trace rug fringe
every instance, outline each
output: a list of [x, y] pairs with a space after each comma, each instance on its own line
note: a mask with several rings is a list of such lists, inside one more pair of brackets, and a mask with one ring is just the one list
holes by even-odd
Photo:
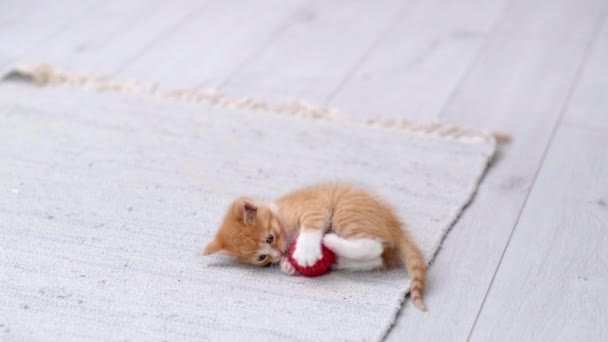
[[180, 101], [195, 102], [202, 102], [222, 107], [271, 112], [278, 114], [346, 123], [359, 124], [376, 127], [401, 130], [413, 133], [442, 137], [465, 142], [473, 142], [493, 140], [500, 144], [508, 143], [511, 139], [510, 134], [499, 132], [490, 132], [467, 129], [462, 127], [433, 121], [429, 122], [414, 122], [406, 119], [384, 118], [374, 118], [363, 120], [352, 118], [336, 110], [323, 106], [317, 106], [301, 100], [294, 100], [273, 104], [262, 100], [249, 97], [239, 98], [230, 97], [216, 90], [174, 89], [160, 92], [158, 83], [143, 84], [133, 80], [119, 81], [92, 74], [79, 74], [64, 71], [48, 64], [33, 64], [29, 65], [18, 66], [4, 76], [4, 80], [12, 80], [16, 79], [31, 82], [39, 86], [56, 85], [63, 84], [88, 88], [101, 92], [120, 92], [138, 94], [144, 94], [172, 98]]

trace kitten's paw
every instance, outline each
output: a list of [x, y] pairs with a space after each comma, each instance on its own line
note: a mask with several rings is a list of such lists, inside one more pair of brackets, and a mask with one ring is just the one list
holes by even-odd
[[305, 267], [314, 265], [316, 262], [322, 258], [322, 254], [321, 245], [320, 241], [310, 241], [306, 239], [303, 239], [298, 241], [294, 252], [293, 257], [299, 265], [305, 266]]
[[290, 263], [288, 258], [284, 257], [280, 259], [280, 268], [281, 272], [286, 274], [289, 275], [295, 275], [296, 273], [296, 271], [292, 264]]

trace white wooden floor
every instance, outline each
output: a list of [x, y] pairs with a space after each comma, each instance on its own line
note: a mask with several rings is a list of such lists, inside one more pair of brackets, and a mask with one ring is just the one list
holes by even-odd
[[117, 78], [156, 81], [168, 86], [217, 87], [229, 93], [272, 98], [298, 97], [339, 107], [356, 115], [378, 114], [423, 119], [436, 118], [473, 127], [499, 129], [512, 133], [514, 142], [500, 151], [477, 196], [448, 237], [431, 269], [426, 302], [431, 310], [424, 315], [407, 304], [387, 340], [392, 341], [608, 341], [608, 39], [607, 0], [239, 0], [139, 0], [119, 1], [97, 0], [1, 0], [0, 5], [0, 71], [20, 62], [48, 62], [73, 71], [92, 71]]

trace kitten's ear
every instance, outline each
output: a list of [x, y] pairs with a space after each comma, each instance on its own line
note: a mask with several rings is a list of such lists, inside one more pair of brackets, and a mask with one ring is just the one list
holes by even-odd
[[203, 255], [208, 255], [212, 254], [217, 253], [223, 250], [223, 246], [220, 241], [214, 240], [213, 240], [205, 247], [203, 251]]
[[245, 199], [242, 203], [242, 214], [243, 222], [246, 224], [251, 225], [255, 223], [257, 214], [257, 206], [251, 202]]

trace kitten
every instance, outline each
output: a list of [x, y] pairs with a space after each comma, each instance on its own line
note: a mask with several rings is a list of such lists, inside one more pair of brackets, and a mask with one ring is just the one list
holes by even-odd
[[273, 202], [258, 201], [247, 197], [241, 197], [232, 203], [213, 241], [208, 244], [204, 250], [205, 255], [222, 252], [231, 256], [241, 262], [261, 266], [267, 266], [278, 262], [282, 271], [291, 275], [295, 272], [286, 255], [291, 244], [297, 236], [298, 241], [293, 255], [297, 262], [305, 266], [312, 265], [321, 258], [321, 242], [337, 254], [336, 269], [367, 270], [376, 268], [397, 266], [400, 262], [404, 263], [411, 278], [411, 297], [415, 305], [422, 310], [426, 310], [422, 297], [426, 274], [426, 265], [420, 251], [404, 230], [404, 227], [393, 210], [387, 203], [368, 192], [346, 184], [321, 184], [302, 189], [288, 194]]

